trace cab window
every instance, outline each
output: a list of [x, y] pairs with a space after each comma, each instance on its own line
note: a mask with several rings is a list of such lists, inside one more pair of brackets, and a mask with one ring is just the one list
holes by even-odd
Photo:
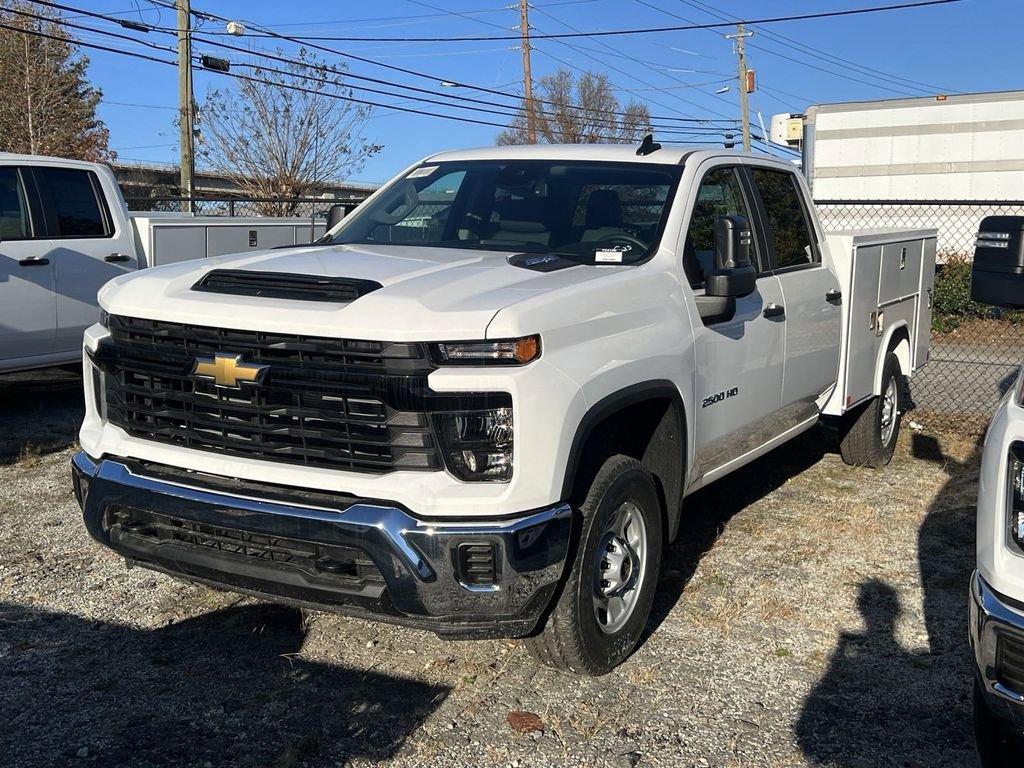
[[31, 239], [32, 235], [27, 198], [17, 168], [0, 168], [0, 241]]
[[727, 215], [740, 215], [751, 221], [750, 213], [743, 194], [737, 171], [734, 167], [718, 167], [707, 172], [702, 180], [697, 192], [697, 197], [686, 238], [683, 255], [684, 270], [692, 288], [703, 287], [706, 275], [713, 271], [714, 255], [714, 224], [717, 217]]
[[790, 172], [765, 168], [752, 168], [751, 174], [763, 205], [772, 253], [774, 270], [782, 270], [821, 263], [795, 176]]
[[98, 196], [99, 182], [91, 171], [60, 168], [36, 167], [34, 173], [49, 214], [53, 212], [50, 224], [50, 237], [55, 238], [99, 238], [111, 236], [112, 232], [107, 213]]

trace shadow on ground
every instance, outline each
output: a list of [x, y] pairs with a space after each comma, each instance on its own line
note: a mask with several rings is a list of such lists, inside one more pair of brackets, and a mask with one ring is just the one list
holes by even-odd
[[918, 555], [929, 649], [926, 653], [907, 652], [897, 640], [894, 629], [903, 609], [896, 589], [881, 580], [867, 579], [859, 585], [858, 602], [866, 630], [842, 634], [825, 673], [807, 698], [797, 728], [798, 741], [811, 764], [857, 768], [873, 766], [913, 767], [933, 764], [938, 755], [946, 758], [942, 765], [970, 766], [974, 763], [971, 706], [972, 667], [967, 640], [967, 587], [975, 556], [975, 503], [978, 447], [965, 463], [944, 454], [936, 438], [914, 434], [912, 448], [915, 458], [942, 463], [950, 477], [930, 506], [919, 532]]
[[714, 545], [730, 519], [744, 509], [783, 485], [789, 480], [819, 462], [825, 454], [838, 452], [836, 437], [827, 427], [820, 425], [719, 481], [687, 497], [677, 539], [663, 554], [662, 573], [645, 636], [650, 637], [668, 616], [692, 578], [702, 558]]
[[305, 636], [300, 612], [278, 606], [248, 606], [221, 610], [160, 629], [148, 631], [0, 604], [0, 679], [6, 690], [0, 698], [0, 721], [7, 736], [2, 764], [17, 767], [97, 764], [105, 766], [253, 766], [342, 765], [357, 757], [374, 761], [393, 756], [417, 727], [445, 698], [450, 690], [367, 670], [352, 670], [296, 658]]
[[23, 457], [41, 455], [62, 450], [76, 442], [78, 429], [84, 414], [81, 373], [60, 369], [50, 370], [0, 375], [0, 465], [13, 463]]

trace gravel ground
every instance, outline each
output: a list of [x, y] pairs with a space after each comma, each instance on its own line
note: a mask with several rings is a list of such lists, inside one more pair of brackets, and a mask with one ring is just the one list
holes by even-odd
[[[71, 493], [68, 470], [80, 404], [75, 376], [39, 374], [0, 381], [0, 764], [6, 766], [328, 766], [384, 764], [398, 766], [817, 766], [924, 768], [976, 767], [970, 728], [970, 664], [966, 641], [966, 585], [974, 557], [973, 518], [979, 447], [959, 438], [905, 433], [893, 465], [883, 472], [844, 467], [825, 430], [815, 430], [690, 499], [680, 541], [669, 550], [647, 641], [620, 670], [597, 680], [571, 678], [535, 666], [516, 642], [443, 642], [431, 634], [317, 613], [306, 614], [192, 586], [125, 564], [88, 539]], [[509, 724], [510, 712], [535, 713], [539, 730], [520, 733]]]

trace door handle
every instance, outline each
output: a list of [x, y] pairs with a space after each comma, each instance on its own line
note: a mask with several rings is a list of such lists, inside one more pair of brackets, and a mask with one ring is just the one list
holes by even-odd
[[44, 266], [49, 265], [50, 262], [48, 258], [28, 258], [19, 260], [19, 265], [27, 267], [32, 266]]
[[783, 317], [785, 314], [784, 306], [772, 303], [767, 305], [763, 311], [763, 316], [766, 318], [770, 318]]
[[126, 262], [131, 260], [131, 257], [129, 255], [117, 253], [112, 253], [105, 257], [105, 261], [109, 263]]
[[826, 292], [825, 296], [825, 300], [829, 303], [836, 304], [842, 304], [842, 292], [837, 289], [833, 289]]

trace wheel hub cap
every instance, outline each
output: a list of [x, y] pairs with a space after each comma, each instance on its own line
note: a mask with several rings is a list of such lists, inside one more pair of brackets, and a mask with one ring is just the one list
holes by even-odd
[[895, 379], [890, 379], [882, 398], [880, 423], [882, 443], [887, 445], [892, 437], [897, 419], [898, 413], [898, 396], [896, 383]]
[[594, 587], [593, 604], [598, 626], [606, 633], [616, 633], [629, 619], [635, 606], [645, 571], [646, 539], [646, 530], [640, 509], [633, 502], [624, 502], [615, 512], [600, 540], [594, 566]]

